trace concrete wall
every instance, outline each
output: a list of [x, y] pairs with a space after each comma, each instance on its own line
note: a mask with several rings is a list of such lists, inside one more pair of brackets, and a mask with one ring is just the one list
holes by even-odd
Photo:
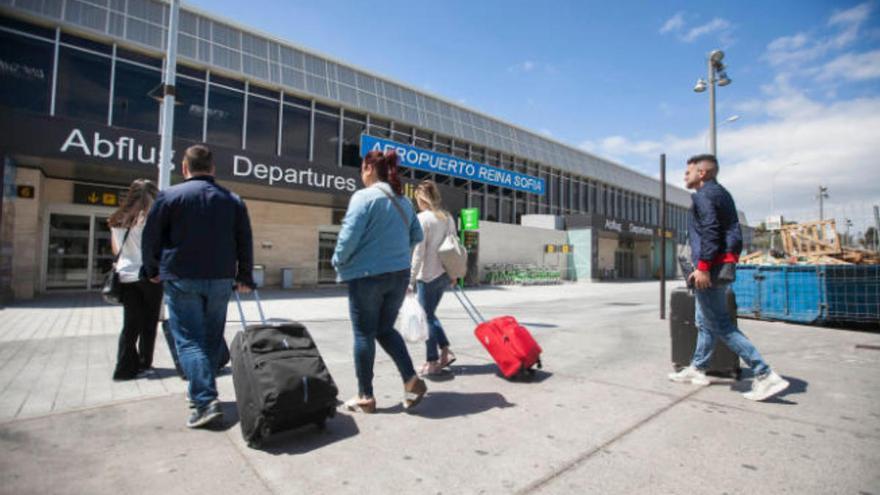
[[14, 205], [12, 255], [12, 270], [11, 289], [15, 299], [32, 299], [39, 285], [40, 265], [42, 260], [43, 238], [41, 201], [44, 195], [44, 179], [41, 171], [32, 169], [18, 167], [16, 171], [15, 185], [29, 185], [34, 186], [34, 198], [20, 198], [16, 197], [13, 201]]
[[552, 254], [544, 254], [544, 244], [566, 244], [567, 235], [565, 231], [485, 221], [481, 221], [479, 231], [479, 260], [480, 280], [485, 280], [485, 265], [495, 263], [530, 264], [555, 267], [565, 273], [567, 269], [567, 256], [560, 253]]
[[545, 229], [564, 230], [565, 226], [563, 217], [555, 215], [543, 214], [530, 214], [526, 215], [522, 215], [520, 222], [523, 227], [531, 227]]
[[295, 205], [246, 199], [253, 230], [255, 264], [265, 265], [265, 286], [281, 286], [281, 268], [293, 268], [294, 285], [316, 285], [317, 279], [319, 226], [332, 224], [332, 210], [328, 208]]
[[598, 274], [601, 278], [601, 272], [604, 270], [613, 270], [615, 267], [615, 255], [618, 245], [618, 240], [611, 238], [601, 238], [600, 236], [598, 244], [599, 253], [598, 260]]

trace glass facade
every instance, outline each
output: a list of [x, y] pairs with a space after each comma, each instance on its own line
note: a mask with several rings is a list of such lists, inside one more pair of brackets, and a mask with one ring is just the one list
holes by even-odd
[[58, 79], [56, 93], [56, 115], [99, 123], [106, 124], [108, 119], [111, 65], [111, 58], [101, 54], [97, 54], [66, 46], [61, 46], [58, 61]]
[[152, 92], [161, 85], [161, 73], [157, 69], [123, 61], [117, 59], [115, 67], [112, 125], [120, 127], [128, 128], [157, 133], [159, 117], [159, 101], [152, 96]]
[[54, 51], [54, 44], [46, 40], [0, 31], [0, 106], [14, 107], [37, 113], [48, 113], [50, 107], [51, 85]]
[[248, 94], [246, 150], [267, 154], [277, 154], [278, 134], [278, 123], [279, 103], [277, 98], [273, 100], [257, 94]]
[[[181, 58], [197, 60], [204, 66], [217, 65], [249, 74], [249, 78], [223, 78], [185, 62], [178, 65], [175, 136], [219, 146], [312, 161], [323, 165], [359, 167], [359, 135], [365, 133], [544, 178], [547, 194], [539, 196], [422, 171], [406, 171], [414, 179], [430, 178], [467, 191], [469, 205], [481, 207], [483, 219], [515, 224], [523, 214], [597, 214], [650, 225], [659, 224], [659, 201], [644, 191], [646, 179], [656, 189], [655, 181], [617, 166], [617, 183], [607, 183], [608, 174], [589, 177], [573, 171], [586, 157], [531, 134], [349, 68], [241, 32], [237, 29], [184, 12], [181, 21]], [[63, 33], [56, 42], [55, 32], [0, 18], [0, 106], [55, 115], [152, 132], [158, 131], [161, 58], [110, 44], [104, 44]], [[161, 34], [163, 5], [146, 0], [128, 2], [157, 6], [150, 19], [127, 18], [126, 36], [132, 36], [132, 28], [143, 45]], [[672, 205], [667, 224], [681, 235], [686, 228], [686, 208]], [[253, 83], [267, 78], [297, 91], [281, 93]], [[590, 168], [603, 172], [597, 158]], [[342, 107], [325, 104], [328, 99], [341, 102]], [[312, 93], [320, 93], [321, 102], [310, 97]], [[52, 77], [58, 70], [54, 94]], [[111, 19], [112, 30], [120, 24]]]
[[283, 107], [282, 126], [282, 144], [281, 142], [282, 155], [302, 160], [308, 160], [310, 143], [311, 110], [297, 105], [289, 104], [285, 103]]

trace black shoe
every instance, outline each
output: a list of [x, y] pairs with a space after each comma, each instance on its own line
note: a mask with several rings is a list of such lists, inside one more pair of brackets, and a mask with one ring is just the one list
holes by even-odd
[[187, 423], [187, 428], [198, 428], [206, 426], [213, 422], [222, 418], [223, 414], [219, 401], [215, 400], [203, 409], [194, 409]]

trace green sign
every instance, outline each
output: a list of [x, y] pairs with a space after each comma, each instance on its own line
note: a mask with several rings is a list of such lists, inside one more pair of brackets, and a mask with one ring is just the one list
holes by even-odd
[[466, 231], [473, 230], [478, 230], [479, 226], [479, 208], [466, 208], [462, 209], [460, 214], [461, 220], [462, 230]]

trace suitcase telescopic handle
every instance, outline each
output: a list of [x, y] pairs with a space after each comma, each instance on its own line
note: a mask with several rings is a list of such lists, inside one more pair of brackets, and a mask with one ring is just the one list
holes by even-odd
[[[240, 314], [241, 324], [244, 331], [248, 330], [247, 329], [247, 321], [243, 309], [240, 296], [237, 290], [233, 290], [233, 292], [236, 302], [238, 310]], [[253, 289], [252, 293], [256, 302], [262, 324], [266, 325], [266, 321], [262, 306], [256, 289]]]
[[476, 307], [466, 294], [459, 286], [455, 285], [453, 292], [470, 318], [471, 318], [476, 325], [485, 322], [485, 318], [479, 312]]

